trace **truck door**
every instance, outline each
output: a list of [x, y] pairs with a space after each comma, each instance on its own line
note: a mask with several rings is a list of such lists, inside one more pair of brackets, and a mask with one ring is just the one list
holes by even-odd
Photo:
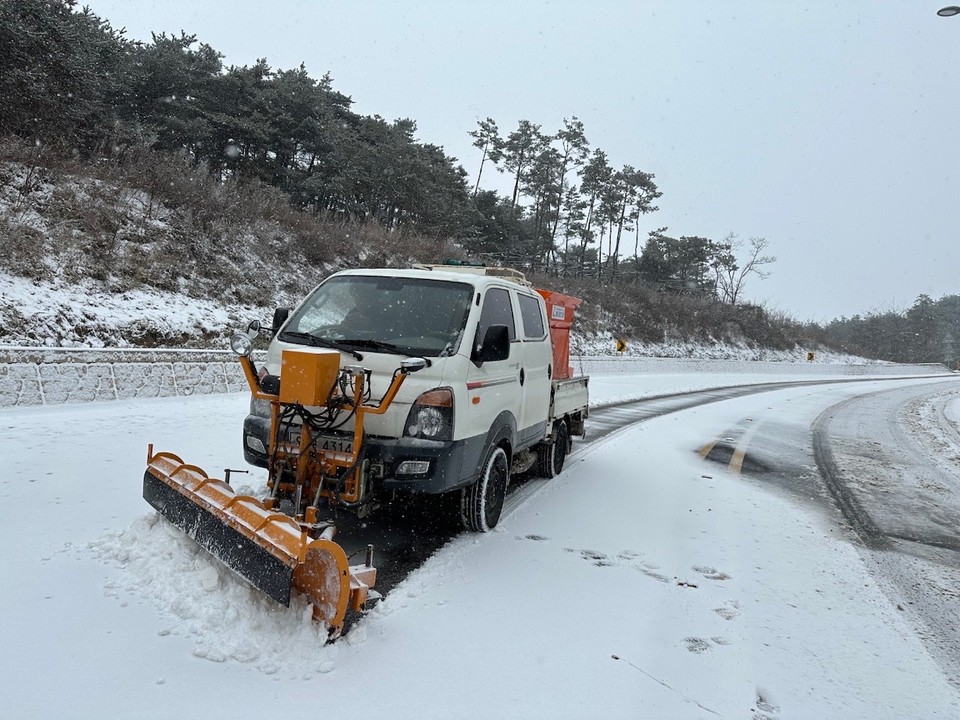
[[509, 359], [501, 361], [486, 362], [478, 368], [471, 362], [468, 367], [467, 386], [470, 398], [468, 427], [458, 432], [458, 436], [485, 435], [502, 411], [510, 411], [519, 427], [521, 421], [520, 414], [522, 399], [519, 382], [520, 360], [513, 306], [508, 289], [490, 286], [484, 294], [480, 316], [474, 341], [474, 349], [481, 344], [488, 328], [492, 325], [506, 325], [511, 339]]
[[520, 427], [521, 445], [533, 444], [543, 438], [545, 433], [550, 400], [552, 367], [552, 349], [545, 320], [543, 300], [538, 296], [516, 292], [522, 328], [522, 337], [520, 359], [523, 402], [521, 408]]

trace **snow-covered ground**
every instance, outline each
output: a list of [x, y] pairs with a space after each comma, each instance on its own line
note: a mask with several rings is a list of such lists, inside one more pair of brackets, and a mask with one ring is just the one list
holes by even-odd
[[[590, 404], [593, 409], [641, 399], [656, 397], [666, 394], [696, 391], [715, 388], [788, 382], [806, 382], [839, 381], [854, 377], [865, 380], [882, 378], [888, 375], [875, 367], [867, 368], [863, 374], [852, 372], [853, 368], [841, 366], [821, 367], [804, 365], [792, 366], [775, 363], [732, 363], [713, 361], [693, 364], [688, 368], [674, 364], [658, 369], [655, 362], [645, 366], [645, 371], [636, 373], [590, 375]], [[920, 366], [900, 366], [899, 372], [894, 371], [890, 375], [902, 377], [946, 373], [945, 368], [924, 368]], [[751, 366], [756, 366], [756, 370], [751, 372]]]
[[[879, 381], [781, 390], [668, 415], [628, 429], [573, 455], [565, 472], [512, 512], [492, 534], [459, 536], [403, 582], [343, 640], [325, 647], [302, 604], [286, 610], [260, 597], [156, 516], [140, 498], [146, 443], [153, 442], [207, 468], [243, 467], [238, 430], [248, 402], [242, 394], [0, 410], [0, 503], [7, 510], [0, 533], [0, 677], [0, 717], [254, 717], [307, 713], [333, 717], [372, 713], [388, 717], [913, 718], [960, 717], [960, 699], [901, 612], [877, 584], [835, 513], [700, 459], [695, 450], [749, 417], [803, 434], [824, 408], [847, 397], [904, 381]], [[742, 373], [734, 380], [717, 376], [622, 376], [591, 379], [593, 403], [745, 382]], [[958, 403], [933, 379], [941, 393], [936, 401], [956, 420]], [[922, 426], [925, 411], [912, 413]]]

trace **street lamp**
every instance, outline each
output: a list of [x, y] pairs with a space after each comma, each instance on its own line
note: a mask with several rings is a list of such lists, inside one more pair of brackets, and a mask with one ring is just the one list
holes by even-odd
[[960, 14], [960, 6], [946, 6], [937, 11], [937, 15], [943, 17], [949, 17], [954, 16]]

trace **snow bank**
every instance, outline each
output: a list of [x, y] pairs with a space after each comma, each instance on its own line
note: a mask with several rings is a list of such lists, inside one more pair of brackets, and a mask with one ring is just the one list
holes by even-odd
[[689, 357], [629, 357], [613, 356], [573, 357], [571, 362], [577, 374], [594, 375], [629, 374], [653, 374], [664, 375], [706, 373], [764, 375], [839, 376], [878, 376], [933, 375], [947, 373], [948, 369], [940, 363], [918, 364], [901, 364], [868, 360], [851, 356], [834, 356], [833, 361], [829, 362], [822, 358], [812, 362], [807, 362], [794, 353], [791, 360], [760, 360], [729, 358]]
[[123, 531], [108, 534], [87, 545], [92, 555], [119, 570], [106, 585], [106, 594], [125, 602], [128, 597], [146, 597], [162, 612], [163, 621], [159, 636], [183, 636], [193, 641], [193, 655], [213, 662], [235, 661], [250, 664], [266, 674], [300, 675], [307, 677], [333, 669], [337, 646], [324, 647], [325, 631], [312, 623], [310, 606], [300, 597], [294, 597], [289, 608], [281, 606], [244, 583], [176, 528], [153, 513], [138, 519]]
[[[768, 361], [792, 363], [807, 363], [808, 353], [813, 353], [813, 363], [839, 364], [876, 364], [876, 361], [833, 351], [817, 346], [781, 350], [752, 346], [746, 342], [727, 342], [715, 340], [711, 342], [696, 342], [679, 338], [674, 338], [655, 343], [626, 339], [626, 349], [617, 357], [632, 358], [664, 358], [694, 360], [710, 360]], [[616, 350], [617, 338], [611, 332], [600, 332], [590, 335], [584, 335], [574, 331], [571, 335], [571, 351], [574, 355], [587, 357], [606, 356]]]

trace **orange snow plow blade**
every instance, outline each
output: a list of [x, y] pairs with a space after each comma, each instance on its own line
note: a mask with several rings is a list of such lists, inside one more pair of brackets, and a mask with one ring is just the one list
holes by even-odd
[[361, 610], [376, 579], [376, 570], [371, 563], [350, 567], [344, 550], [332, 540], [333, 525], [315, 540], [292, 517], [268, 509], [258, 498], [236, 494], [225, 481], [208, 477], [202, 469], [185, 463], [175, 454], [164, 452], [153, 454], [152, 444], [148, 450], [148, 466], [144, 476], [143, 497], [162, 515], [252, 585], [281, 604], [289, 605], [292, 588], [304, 593], [312, 604], [314, 620], [326, 624], [332, 637], [340, 635], [347, 609]]

